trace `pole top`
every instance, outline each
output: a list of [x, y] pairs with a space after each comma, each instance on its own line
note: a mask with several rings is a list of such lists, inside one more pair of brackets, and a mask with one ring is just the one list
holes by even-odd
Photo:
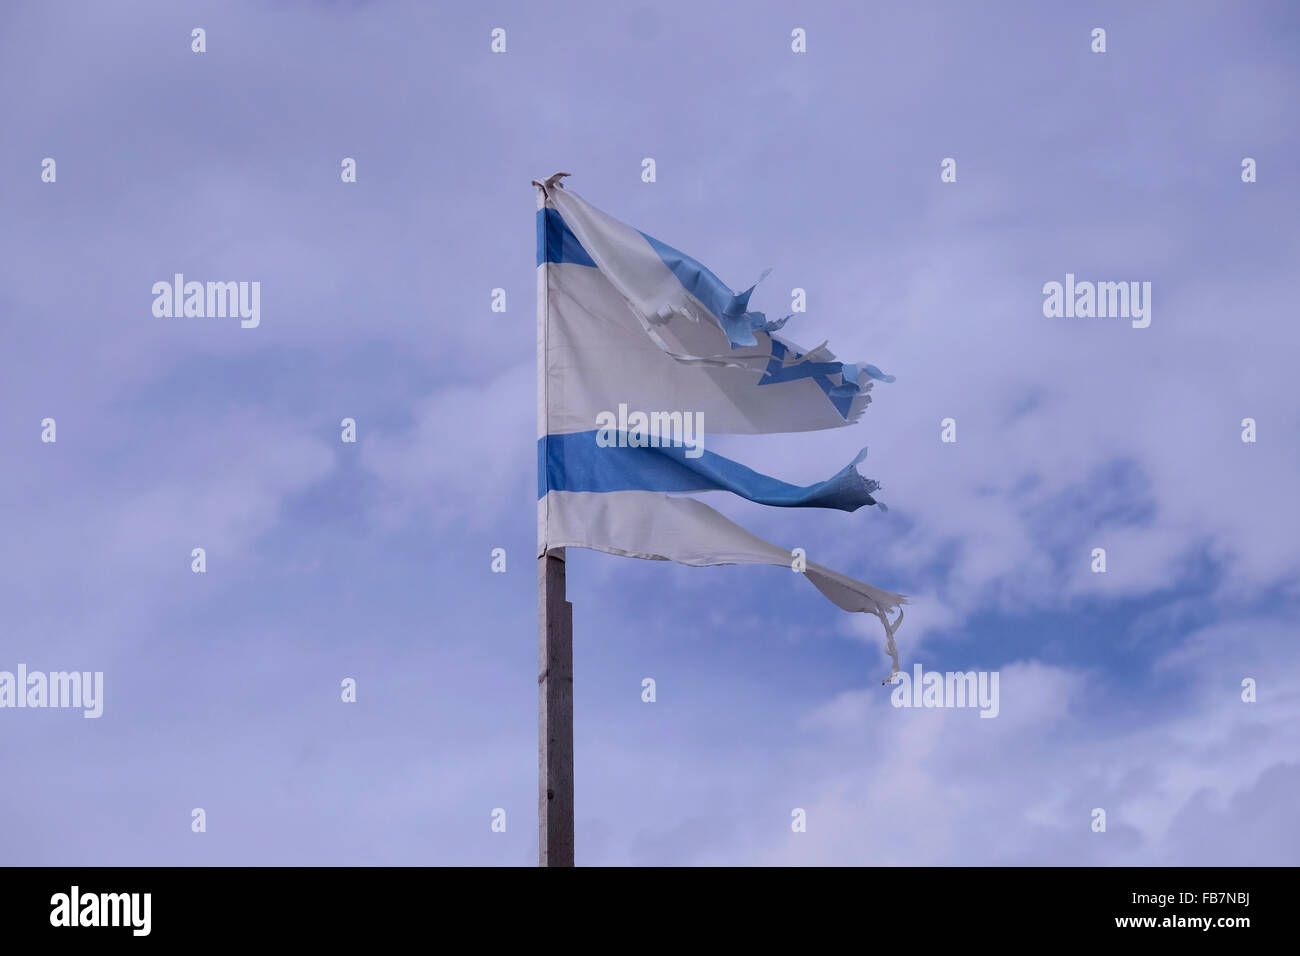
[[559, 180], [570, 175], [568, 172], [557, 172], [543, 181], [533, 180], [531, 184], [540, 188], [545, 192], [552, 188], [563, 188], [563, 184], [559, 182]]

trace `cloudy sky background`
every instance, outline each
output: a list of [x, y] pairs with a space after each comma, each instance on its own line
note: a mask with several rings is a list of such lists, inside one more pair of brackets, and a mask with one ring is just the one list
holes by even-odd
[[[1, 669], [104, 671], [105, 712], [0, 710], [0, 860], [21, 864], [529, 864], [536, 861], [535, 316], [534, 179], [564, 169], [586, 200], [699, 258], [736, 288], [773, 266], [753, 306], [784, 315], [794, 286], [809, 296], [787, 335], [896, 374], [852, 430], [717, 440], [711, 447], [799, 484], [826, 478], [865, 444], [890, 512], [796, 512], [707, 497], [751, 530], [915, 601], [898, 636], [905, 667], [1001, 672], [1001, 714], [891, 708], [877, 621], [842, 613], [787, 571], [771, 568], [692, 569], [572, 551], [579, 864], [1275, 864], [1300, 862], [1299, 403], [1295, 400], [1299, 11], [1285, 3], [902, 4], [312, 3], [14, 3], [0, 8], [0, 311]], [[260, 280], [262, 326], [243, 330], [236, 320], [153, 317], [151, 286], [178, 271], [195, 280]], [[1042, 286], [1070, 272], [1083, 279], [1151, 281], [1153, 323], [1042, 317]], [[342, 157], [358, 159], [358, 183], [339, 182]], [[489, 53], [491, 28], [507, 29], [508, 53]], [[1091, 548], [1107, 548], [1108, 573], [1089, 572]], [[358, 420], [358, 444], [338, 440], [343, 417]], [[339, 702], [342, 678], [358, 680], [358, 703]], [[958, 183], [939, 182], [942, 158], [957, 159]], [[40, 443], [42, 418], [57, 419], [58, 443]], [[939, 420], [952, 416], [959, 441], [941, 444]], [[1259, 182], [1240, 182], [1244, 156], [1257, 159]], [[1258, 420], [1258, 443], [1240, 441], [1242, 418]], [[641, 158], [657, 160], [658, 182], [640, 182]], [[206, 28], [208, 53], [189, 51], [194, 26]], [[490, 573], [494, 547], [507, 549], [508, 573]], [[808, 53], [790, 52], [792, 28], [807, 30]], [[209, 571], [191, 574], [190, 549], [202, 546]], [[507, 289], [507, 312], [489, 311], [492, 288]], [[658, 702], [641, 702], [641, 678], [657, 680]], [[45, 156], [57, 160], [57, 184], [39, 181]], [[207, 833], [190, 832], [192, 808], [207, 810]], [[1107, 29], [1108, 53], [1088, 49], [1096, 26]], [[808, 832], [791, 833], [792, 808], [807, 810]], [[1243, 678], [1258, 681], [1258, 703], [1240, 701]]]

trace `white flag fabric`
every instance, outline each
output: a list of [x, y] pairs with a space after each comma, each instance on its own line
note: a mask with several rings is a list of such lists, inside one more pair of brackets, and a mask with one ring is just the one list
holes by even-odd
[[[580, 547], [628, 557], [671, 561], [690, 566], [746, 565], [765, 564], [789, 569], [792, 565], [792, 553], [751, 533], [696, 499], [643, 491], [593, 492], [549, 491], [539, 503], [539, 528], [544, 528], [548, 540], [539, 554], [556, 547]], [[808, 560], [803, 575], [836, 605], [846, 611], [871, 613], [879, 617], [884, 626], [891, 669], [888, 682], [898, 674], [899, 660], [893, 635], [902, 619], [901, 605], [907, 603], [903, 595], [887, 592]], [[891, 622], [886, 615], [897, 608], [898, 618]]]
[[[697, 261], [609, 217], [553, 181], [538, 185], [538, 504], [539, 556], [555, 548], [575, 547], [687, 565], [768, 564], [790, 569], [792, 552], [757, 537], [698, 500], [675, 495], [722, 489], [756, 502], [779, 507], [818, 507], [852, 511], [874, 503], [878, 484], [856, 472], [865, 449], [834, 477], [810, 486], [794, 486], [688, 443], [650, 441], [641, 426], [629, 427], [626, 408], [667, 416], [700, 415], [707, 432], [762, 433], [839, 427], [855, 422], [869, 401], [872, 380], [893, 381], [873, 366], [840, 364], [824, 347], [806, 351], [772, 334], [778, 325], [747, 309], [750, 290], [736, 295]], [[899, 669], [894, 634], [907, 599], [807, 561], [804, 576], [842, 609], [875, 614], [884, 624], [893, 680]]]

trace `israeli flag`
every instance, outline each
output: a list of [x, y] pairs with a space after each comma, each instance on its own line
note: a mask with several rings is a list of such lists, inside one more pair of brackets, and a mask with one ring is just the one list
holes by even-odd
[[[539, 184], [537, 220], [538, 278], [538, 498], [539, 556], [561, 547], [581, 547], [613, 554], [699, 566], [742, 564], [795, 565], [792, 553], [752, 534], [688, 494], [723, 489], [755, 502], [781, 507], [819, 507], [851, 511], [876, 502], [877, 483], [856, 471], [866, 449], [827, 481], [799, 487], [759, 473], [702, 447], [704, 432], [749, 434], [817, 430], [856, 423], [870, 400], [873, 382], [894, 380], [871, 364], [839, 362], [824, 345], [808, 350], [774, 334], [784, 323], [747, 308], [753, 287], [736, 294], [697, 260], [610, 217], [558, 183], [561, 173]], [[803, 574], [839, 608], [878, 615], [885, 628], [892, 680], [899, 670], [894, 635], [907, 599], [806, 561]]]

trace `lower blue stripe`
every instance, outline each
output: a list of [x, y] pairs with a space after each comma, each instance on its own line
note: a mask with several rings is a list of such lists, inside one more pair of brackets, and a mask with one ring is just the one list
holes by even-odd
[[852, 512], [863, 506], [877, 504], [872, 494], [880, 484], [857, 473], [855, 465], [866, 455], [865, 449], [847, 466], [830, 479], [810, 486], [797, 486], [769, 477], [707, 450], [698, 458], [687, 458], [685, 447], [603, 447], [597, 444], [598, 430], [549, 436], [538, 440], [538, 498], [551, 491], [600, 492], [635, 490], [675, 493], [727, 490], [754, 502], [781, 507], [822, 507]]

